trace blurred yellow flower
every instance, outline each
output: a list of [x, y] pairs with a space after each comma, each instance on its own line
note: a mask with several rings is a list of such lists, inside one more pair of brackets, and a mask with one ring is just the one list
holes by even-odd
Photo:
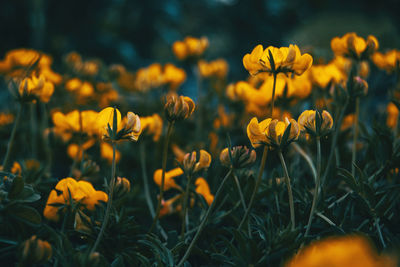
[[322, 240], [314, 242], [299, 251], [290, 261], [286, 263], [285, 267], [318, 267], [322, 266], [337, 267], [351, 266], [352, 267], [393, 267], [397, 266], [395, 260], [390, 258], [378, 255], [376, 251], [372, 247], [368, 240], [360, 236], [346, 236], [342, 237], [332, 237]]
[[246, 54], [243, 58], [243, 64], [247, 71], [248, 70], [251, 75], [255, 75], [260, 72], [279, 73], [293, 73], [297, 75], [301, 75], [308, 69], [311, 67], [313, 59], [310, 54], [303, 54], [302, 56], [300, 50], [297, 45], [292, 45], [292, 44], [288, 47], [283, 47], [279, 48], [271, 46], [268, 47], [264, 50], [262, 45], [256, 46], [250, 54]]
[[346, 80], [346, 78], [343, 72], [339, 69], [337, 65], [331, 62], [325, 65], [313, 65], [310, 70], [311, 70], [311, 79], [315, 84], [321, 88], [325, 88], [329, 85], [328, 84], [332, 82], [332, 83], [337, 84], [345, 80]]
[[[175, 180], [173, 179], [175, 178], [182, 175], [184, 173], [182, 169], [180, 168], [176, 168], [166, 172], [165, 171], [164, 187], [164, 191], [166, 191], [173, 188], [180, 190], [182, 190], [180, 186], [176, 184]], [[161, 186], [162, 178], [162, 169], [157, 169], [154, 173], [153, 178], [155, 183], [159, 186]]]
[[38, 78], [34, 75], [31, 76], [31, 77], [23, 79], [19, 86], [19, 95], [21, 99], [30, 101], [38, 99], [45, 103], [49, 102], [50, 99], [54, 91], [54, 84], [46, 80], [46, 78], [42, 75], [41, 74]]
[[169, 85], [172, 90], [176, 90], [186, 79], [186, 72], [182, 69], [175, 66], [172, 64], [168, 63], [164, 66], [163, 75], [162, 73], [163, 81], [164, 83]]
[[172, 47], [173, 52], [175, 55], [179, 60], [183, 60], [189, 57], [197, 57], [202, 55], [207, 48], [208, 46], [208, 39], [205, 37], [201, 37], [200, 39], [189, 36], [182, 41], [175, 41]]
[[[67, 147], [67, 153], [70, 158], [75, 159], [81, 160], [82, 156], [84, 151], [90, 148], [95, 144], [95, 140], [93, 139], [89, 139], [88, 141], [82, 144], [80, 149], [78, 143], [77, 145], [73, 143], [71, 144]], [[81, 151], [79, 152], [79, 151], [81, 148]], [[79, 155], [77, 154], [79, 153]]]
[[387, 126], [393, 129], [393, 128], [398, 127], [399, 115], [399, 110], [396, 105], [391, 102], [387, 105], [386, 112], [387, 110], [387, 118], [386, 122]]
[[4, 126], [9, 124], [13, 122], [14, 120], [14, 115], [12, 114], [0, 113], [0, 126]]
[[70, 139], [74, 133], [82, 133], [91, 136], [98, 134], [97, 119], [98, 113], [94, 111], [90, 110], [82, 111], [74, 110], [66, 114], [57, 111], [52, 114], [52, 119], [54, 126], [54, 133], [62, 137], [63, 140], [66, 141]]
[[163, 122], [161, 117], [156, 113], [151, 116], [143, 117], [140, 118], [141, 126], [141, 131], [140, 135], [143, 132], [148, 135], [152, 135], [153, 137], [153, 141], [157, 142], [159, 140], [162, 133], [163, 127]]
[[[59, 207], [53, 206], [51, 204], [62, 204], [71, 205], [71, 200], [78, 202], [84, 205], [82, 206], [90, 210], [94, 210], [99, 201], [107, 202], [108, 198], [107, 194], [102, 191], [97, 191], [93, 188], [92, 184], [86, 181], [77, 181], [72, 178], [68, 177], [59, 181], [56, 186], [55, 189], [51, 190], [50, 194], [47, 201], [46, 206], [43, 212], [44, 216], [49, 220], [58, 221], [60, 217], [59, 211]], [[60, 194], [57, 192], [61, 192]]]
[[211, 193], [209, 186], [207, 182], [204, 178], [200, 177], [196, 179], [195, 183], [196, 187], [195, 192], [203, 196], [209, 206], [210, 206], [214, 199], [214, 195], [212, 194]]
[[66, 84], [65, 83], [65, 88], [69, 91], [76, 93], [79, 97], [84, 97], [82, 98], [93, 96], [95, 92], [94, 88], [92, 84], [86, 81], [81, 81], [81, 80], [77, 78], [73, 78], [73, 79], [68, 80]]
[[370, 55], [376, 51], [379, 47], [379, 44], [377, 40], [373, 35], [369, 35], [366, 40], [361, 37], [359, 37], [356, 33], [352, 32], [348, 33], [341, 37], [336, 37], [331, 40], [331, 47], [335, 55], [348, 57], [353, 59], [358, 60], [368, 59]]
[[213, 61], [207, 62], [203, 60], [199, 60], [198, 64], [198, 68], [201, 76], [205, 78], [212, 77], [216, 77], [221, 79], [226, 77], [228, 70], [228, 63], [223, 59], [218, 59]]
[[395, 49], [387, 51], [385, 54], [378, 52], [377, 52], [372, 55], [372, 59], [375, 65], [382, 69], [386, 70], [389, 74], [390, 73], [399, 67], [400, 61], [400, 51]]
[[[110, 165], [112, 164], [113, 156], [113, 150], [112, 145], [108, 144], [110, 143], [102, 142], [100, 145], [100, 152], [101, 158], [105, 159]], [[120, 160], [121, 156], [120, 150], [119, 152], [116, 148], [115, 155], [115, 161], [117, 164]]]

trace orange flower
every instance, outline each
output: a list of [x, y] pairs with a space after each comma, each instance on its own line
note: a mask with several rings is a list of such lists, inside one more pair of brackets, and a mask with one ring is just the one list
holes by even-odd
[[219, 59], [209, 62], [203, 61], [205, 60], [200, 60], [198, 63], [198, 68], [201, 76], [206, 78], [214, 76], [221, 79], [226, 77], [228, 70], [228, 63], [223, 59]]
[[208, 46], [208, 40], [205, 36], [199, 39], [189, 36], [182, 41], [177, 41], [173, 44], [172, 48], [173, 52], [175, 55], [179, 60], [183, 60], [189, 57], [197, 57], [202, 55], [207, 48]]
[[331, 43], [331, 47], [335, 55], [349, 57], [358, 60], [366, 59], [374, 52], [379, 48], [379, 44], [377, 40], [373, 35], [369, 35], [366, 40], [363, 38], [358, 36], [355, 32], [345, 34], [343, 37], [336, 37], [332, 39]]
[[143, 117], [140, 118], [141, 126], [141, 131], [140, 135], [143, 132], [147, 134], [148, 135], [153, 135], [153, 141], [157, 142], [159, 140], [162, 133], [163, 126], [163, 122], [161, 117], [157, 114], [156, 113], [151, 116]]
[[97, 119], [98, 113], [92, 110], [82, 111], [75, 110], [66, 114], [60, 113], [62, 112], [57, 111], [52, 114], [52, 118], [54, 125], [54, 131], [57, 135], [61, 136], [64, 141], [66, 141], [70, 139], [74, 133], [79, 133], [81, 132], [87, 134], [88, 136], [92, 136], [98, 133], [97, 123]]
[[208, 152], [204, 150], [200, 150], [199, 157], [198, 161], [197, 158], [197, 154], [195, 150], [191, 153], [187, 153], [184, 158], [183, 161], [183, 165], [185, 172], [190, 173], [194, 173], [207, 168], [210, 166], [211, 162], [211, 156]]
[[[180, 186], [176, 184], [175, 180], [173, 179], [183, 174], [184, 173], [182, 169], [180, 168], [176, 168], [166, 172], [165, 171], [164, 190], [165, 191], [166, 191], [173, 188], [180, 190], [182, 190]], [[155, 183], [159, 186], [161, 186], [162, 178], [162, 169], [157, 169], [154, 173], [154, 174], [153, 178]]]
[[[108, 144], [110, 143], [102, 142], [100, 145], [100, 153], [101, 157], [107, 161], [110, 165], [112, 164], [113, 156], [113, 150], [112, 145]], [[115, 156], [115, 162], [117, 163], [119, 162], [121, 157], [121, 153], [116, 149]]]
[[31, 101], [38, 99], [45, 103], [49, 102], [50, 99], [54, 91], [54, 86], [52, 82], [47, 81], [45, 77], [41, 75], [37, 77], [33, 75], [29, 78], [23, 79], [19, 86], [19, 97], [23, 100]]
[[400, 59], [400, 51], [394, 49], [389, 51], [388, 50], [385, 54], [378, 52], [377, 52], [372, 55], [372, 59], [376, 66], [377, 66], [381, 69], [383, 69], [390, 73], [396, 69], [399, 65]]
[[208, 204], [210, 206], [214, 199], [214, 195], [212, 194], [211, 193], [209, 186], [207, 182], [204, 178], [200, 177], [198, 178], [197, 178], [195, 182], [196, 188], [197, 189], [195, 189], [198, 194], [202, 195]]
[[327, 135], [330, 131], [333, 125], [333, 120], [330, 114], [330, 113], [325, 110], [324, 109], [322, 113], [317, 112], [320, 114], [320, 123], [318, 131], [317, 130], [317, 121], [316, 117], [317, 113], [315, 110], [304, 110], [306, 111], [302, 112], [298, 119], [298, 124], [300, 127], [300, 131], [305, 131], [310, 134], [318, 136], [323, 136]]
[[388, 115], [387, 114], [387, 119], [386, 123], [388, 127], [393, 128], [398, 127], [399, 114], [399, 110], [396, 105], [391, 102], [388, 105], [386, 110]]

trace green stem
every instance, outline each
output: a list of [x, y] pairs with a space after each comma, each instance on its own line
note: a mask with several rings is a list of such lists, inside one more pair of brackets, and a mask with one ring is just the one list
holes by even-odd
[[289, 202], [290, 213], [291, 221], [291, 230], [293, 231], [295, 228], [295, 217], [294, 208], [293, 195], [290, 183], [290, 179], [285, 161], [281, 150], [279, 150], [278, 153], [281, 163], [283, 170], [284, 170], [285, 182], [287, 186]]
[[241, 204], [242, 204], [244, 210], [248, 209], [247, 208], [245, 202], [244, 196], [241, 188], [240, 183], [234, 171], [233, 172], [233, 177], [238, 190], [239, 195], [241, 200]]
[[316, 137], [317, 149], [317, 176], [315, 186], [314, 195], [310, 213], [308, 222], [306, 230], [305, 236], [308, 236], [308, 232], [309, 233], [312, 221], [315, 210], [316, 204], [317, 206], [318, 197], [320, 189], [320, 185], [321, 165], [321, 153], [320, 136]]
[[41, 132], [43, 136], [44, 142], [45, 147], [44, 148], [46, 163], [45, 168], [46, 172], [51, 172], [52, 160], [52, 150], [50, 144], [50, 132], [47, 131], [48, 127], [48, 112], [45, 103], [41, 103], [42, 119], [41, 128]]
[[347, 98], [343, 106], [343, 107], [340, 112], [339, 117], [336, 123], [336, 126], [332, 141], [329, 155], [326, 168], [325, 169], [324, 173], [321, 180], [322, 188], [324, 188], [324, 185], [326, 181], [327, 175], [328, 175], [330, 170], [330, 166], [332, 165], [333, 157], [335, 153], [335, 151], [336, 145], [342, 122], [348, 103], [348, 99]]
[[188, 181], [187, 182], [185, 191], [184, 195], [183, 204], [183, 215], [181, 229], [181, 240], [184, 240], [185, 230], [186, 221], [188, 214], [187, 208], [188, 204], [189, 189], [190, 187], [192, 175], [188, 173], [187, 177]]
[[107, 205], [103, 223], [102, 224], [100, 231], [95, 242], [94, 246], [93, 246], [90, 254], [95, 252], [97, 247], [99, 244], [101, 239], [104, 234], [108, 220], [109, 220], [112, 204], [114, 187], [115, 183], [116, 164], [115, 160], [116, 148], [116, 144], [114, 141], [112, 142], [113, 152], [112, 168], [111, 173], [111, 180], [109, 186], [109, 193]]
[[272, 119], [274, 108], [274, 100], [276, 87], [277, 73], [274, 72], [273, 75], [273, 88], [272, 92], [271, 107], [271, 112], [270, 110], [271, 117]]
[[293, 142], [292, 145], [299, 154], [305, 159], [309, 166], [312, 172], [314, 178], [314, 182], [317, 182], [317, 172], [315, 167], [310, 157], [297, 143]]
[[394, 137], [396, 140], [398, 133], [399, 121], [400, 111], [398, 115], [397, 115], [394, 127]]
[[255, 186], [246, 211], [238, 227], [238, 230], [240, 230], [247, 219], [252, 208], [254, 201], [256, 195], [262, 179], [262, 175], [264, 171], [266, 160], [268, 152], [268, 146], [264, 146], [263, 154], [262, 157], [259, 171]]
[[159, 218], [160, 213], [161, 209], [161, 205], [163, 197], [165, 180], [165, 176], [166, 166], [168, 151], [168, 145], [173, 126], [173, 121], [172, 121], [168, 123], [166, 139], [164, 144], [162, 160], [162, 176], [160, 189], [160, 193], [156, 210], [155, 216], [153, 220], [152, 224], [149, 230], [149, 233], [151, 233], [156, 225]]
[[152, 218], [154, 219], [155, 215], [155, 212], [152, 200], [150, 194], [148, 182], [148, 178], [146, 168], [146, 161], [145, 146], [145, 142], [142, 140], [139, 145], [140, 153], [140, 158], [142, 173], [144, 187], [144, 191], [147, 205]]
[[8, 144], [7, 150], [3, 162], [3, 170], [5, 171], [9, 171], [10, 169], [10, 156], [13, 146], [15, 139], [17, 129], [19, 125], [22, 113], [23, 108], [23, 104], [21, 102], [20, 104], [16, 118], [14, 124], [11, 134]]
[[224, 178], [219, 187], [215, 195], [214, 201], [211, 204], [208, 209], [206, 214], [201, 223], [196, 233], [188, 247], [183, 257], [178, 264], [177, 267], [181, 267], [187, 259], [192, 251], [193, 247], [198, 239], [211, 213], [220, 194], [225, 183], [232, 173], [232, 169], [231, 168]]
[[359, 120], [359, 101], [360, 103], [359, 97], [356, 97], [355, 104], [355, 118], [353, 132], [353, 137], [352, 156], [352, 175], [354, 178], [355, 172], [356, 157], [357, 145], [358, 134]]
[[30, 112], [31, 136], [31, 146], [32, 158], [36, 158], [37, 154], [37, 127], [37, 115], [35, 105], [36, 105], [35, 103], [31, 103], [30, 106]]
[[384, 240], [383, 237], [379, 223], [379, 218], [376, 217], [375, 220], [375, 225], [377, 229], [379, 237], [380, 240], [384, 248], [386, 248], [386, 245]]

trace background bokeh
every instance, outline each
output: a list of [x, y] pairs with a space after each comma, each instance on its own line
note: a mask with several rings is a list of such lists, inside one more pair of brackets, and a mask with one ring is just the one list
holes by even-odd
[[56, 61], [61, 60], [61, 56], [71, 51], [76, 51], [86, 57], [102, 58], [107, 64], [120, 63], [131, 69], [145, 66], [156, 61], [166, 62], [175, 60], [170, 48], [173, 42], [186, 36], [207, 36], [211, 42], [206, 57], [212, 58], [222, 57], [227, 59], [230, 64], [230, 76], [236, 80], [246, 77], [247, 73], [240, 62], [244, 54], [249, 52], [258, 43], [278, 46], [296, 42], [305, 50], [313, 53], [314, 58], [330, 56], [330, 41], [332, 37], [342, 35], [347, 32], [354, 31], [365, 37], [369, 34], [376, 35], [382, 48], [398, 48], [400, 44], [399, 32], [400, 20], [398, 13], [400, 9], [400, 0], [369, 1], [361, 0], [352, 1], [344, 0], [211, 0], [145, 0], [60, 0], [56, 1], [44, 0], [2, 0], [0, 11], [0, 55], [3, 56], [10, 49], [21, 47], [29, 47], [41, 50], [52, 55]]

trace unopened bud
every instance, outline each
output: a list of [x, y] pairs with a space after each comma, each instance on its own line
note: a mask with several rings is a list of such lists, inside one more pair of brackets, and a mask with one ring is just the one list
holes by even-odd
[[368, 83], [363, 79], [358, 76], [355, 76], [353, 80], [353, 89], [355, 96], [364, 95], [366, 95], [368, 92]]
[[130, 184], [129, 180], [125, 178], [117, 177], [117, 178], [114, 189], [115, 197], [118, 198], [124, 197], [124, 196], [130, 192]]
[[231, 149], [231, 157], [230, 157], [228, 148], [225, 148], [220, 154], [220, 160], [223, 166], [230, 167], [237, 168], [237, 169], [244, 168], [250, 166], [255, 162], [256, 158], [256, 152], [253, 150], [248, 149], [246, 146], [236, 146], [232, 148]]
[[52, 248], [50, 244], [46, 241], [44, 241], [40, 239], [35, 235], [33, 235], [30, 239], [26, 240], [23, 244], [22, 253], [22, 261], [26, 264], [33, 264], [42, 263], [47, 261], [51, 258], [52, 254]]
[[196, 151], [191, 152], [193, 153], [188, 153], [184, 156], [183, 163], [184, 171], [187, 173], [192, 173], [197, 172], [203, 169], [205, 169], [209, 167], [211, 162], [211, 156], [208, 152], [204, 150], [200, 150], [199, 157], [198, 161], [197, 159], [197, 155]]
[[170, 121], [182, 120], [188, 118], [193, 112], [195, 108], [195, 105], [192, 99], [188, 97], [184, 96], [180, 96], [178, 97], [174, 95], [168, 97], [167, 101], [164, 108], [165, 110], [167, 119]]

